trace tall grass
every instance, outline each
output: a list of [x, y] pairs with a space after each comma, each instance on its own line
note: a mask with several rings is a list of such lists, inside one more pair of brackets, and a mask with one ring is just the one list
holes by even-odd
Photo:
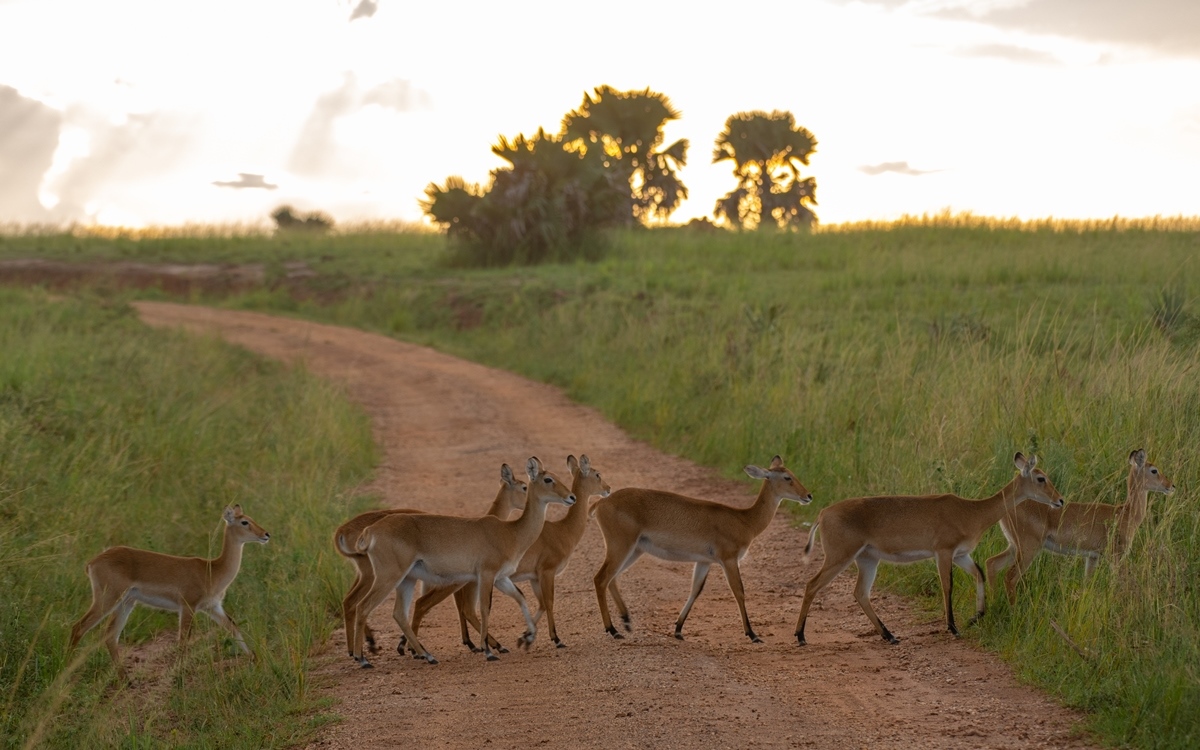
[[[1084, 580], [1081, 561], [1045, 554], [1031, 567], [1014, 606], [993, 595], [990, 615], [967, 634], [1011, 660], [1023, 676], [1090, 712], [1092, 726], [1110, 741], [1148, 748], [1189, 748], [1200, 742], [1200, 508], [1194, 500], [1200, 432], [1200, 337], [1191, 334], [1200, 298], [1200, 235], [1193, 220], [1094, 223], [989, 221], [970, 217], [936, 217], [879, 226], [824, 228], [812, 234], [700, 234], [678, 229], [616, 235], [609, 256], [594, 264], [472, 271], [446, 269], [422, 244], [398, 242], [393, 255], [355, 258], [355, 270], [341, 270], [352, 293], [324, 302], [269, 289], [226, 300], [226, 304], [285, 312], [367, 328], [426, 343], [556, 384], [654, 444], [734, 474], [742, 464], [782, 453], [816, 496], [816, 507], [799, 511], [796, 522], [810, 520], [821, 505], [856, 494], [953, 492], [972, 497], [987, 496], [1011, 477], [1014, 450], [1034, 451], [1068, 500], [1120, 502], [1128, 452], [1142, 446], [1177, 486], [1174, 497], [1156, 499], [1127, 560]], [[935, 612], [940, 591], [930, 563], [881, 570], [880, 583], [915, 594]], [[993, 530], [976, 554], [981, 561], [1005, 545]]]
[[[307, 678], [308, 655], [330, 631], [345, 570], [328, 545], [328, 530], [364, 501], [351, 495], [375, 459], [365, 415], [349, 406], [337, 390], [300, 370], [285, 368], [219, 342], [146, 329], [124, 305], [95, 299], [52, 300], [39, 293], [0, 290], [0, 509], [0, 742], [0, 746], [111, 747], [115, 746], [284, 747], [300, 741], [325, 717]], [[216, 556], [221, 544], [221, 509], [236, 502], [273, 534], [270, 545], [250, 548], [225, 602], [259, 658], [246, 660], [217, 626], [200, 617], [187, 658], [174, 662], [174, 615], [138, 609], [123, 636], [133, 677], [129, 686], [116, 682], [107, 652], [97, 647], [104, 625], [87, 636], [78, 659], [69, 662], [65, 649], [69, 628], [91, 602], [83, 563], [109, 545], [124, 544], [178, 554]]]

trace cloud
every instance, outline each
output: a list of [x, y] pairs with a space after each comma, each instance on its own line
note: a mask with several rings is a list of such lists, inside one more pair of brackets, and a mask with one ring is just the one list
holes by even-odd
[[378, 8], [378, 3], [371, 0], [361, 0], [353, 10], [349, 20], [353, 21], [359, 18], [369, 18], [374, 16]]
[[38, 189], [43, 177], [52, 164], [63, 121], [62, 113], [35, 99], [24, 97], [13, 88], [0, 84], [0, 188], [0, 220], [29, 222], [49, 220], [49, 214], [38, 199]]
[[394, 80], [381, 84], [366, 92], [362, 99], [362, 105], [368, 105], [373, 104], [399, 112], [405, 112], [429, 106], [429, 98], [426, 93], [412, 86], [409, 81], [401, 79]]
[[1060, 60], [1050, 53], [1015, 45], [1001, 44], [983, 44], [957, 49], [954, 54], [965, 57], [994, 58], [1021, 63], [1047, 65], [1054, 65], [1061, 64]]
[[875, 176], [887, 173], [893, 173], [914, 176], [918, 176], [938, 172], [942, 170], [921, 170], [910, 167], [907, 161], [899, 161], [897, 162], [887, 162], [874, 165], [865, 165], [858, 167], [858, 170], [870, 176]]
[[369, 105], [375, 105], [402, 113], [429, 106], [429, 98], [426, 93], [416, 88], [407, 80], [397, 79], [381, 84], [364, 92], [360, 91], [356, 75], [347, 71], [340, 87], [320, 95], [302, 128], [288, 161], [288, 169], [298, 175], [314, 176], [327, 172], [335, 163], [336, 141], [334, 135], [335, 124], [339, 118], [352, 114]]
[[195, 137], [194, 123], [190, 117], [156, 112], [127, 115], [123, 121], [114, 122], [82, 107], [75, 107], [65, 112], [65, 126], [86, 134], [86, 147], [83, 154], [63, 164], [57, 164], [44, 178], [43, 191], [54, 199], [50, 215], [56, 221], [74, 221], [88, 218], [95, 213], [95, 203], [126, 185], [167, 175], [188, 150]]
[[1151, 48], [1166, 54], [1200, 56], [1200, 2], [1193, 0], [1023, 0], [862, 0], [870, 4], [946, 19], [975, 21], [1000, 28], [1038, 34], [1061, 36], [1092, 42], [1113, 43]]
[[1164, 52], [1200, 56], [1200, 4], [1193, 0], [1139, 0], [1133, 3], [1126, 0], [1034, 0], [1023, 6], [997, 8], [980, 16], [982, 22], [1000, 27], [1035, 33], [1064, 36], [1099, 42], [1111, 42], [1148, 47]]
[[260, 174], [244, 173], [239, 173], [238, 179], [233, 181], [214, 181], [210, 184], [220, 187], [239, 189], [259, 189], [274, 190], [278, 188], [278, 185], [265, 182], [264, 176]]

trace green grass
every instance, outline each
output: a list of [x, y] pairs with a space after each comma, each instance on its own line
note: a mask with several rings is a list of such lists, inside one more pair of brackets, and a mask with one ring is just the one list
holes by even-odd
[[[1015, 607], [992, 595], [990, 616], [967, 634], [1011, 660], [1020, 675], [1090, 713], [1089, 726], [1110, 742], [1148, 748], [1190, 748], [1200, 743], [1200, 511], [1194, 496], [1200, 439], [1200, 234], [1195, 221], [1022, 224], [943, 216], [935, 220], [826, 229], [814, 234], [701, 234], [671, 229], [616, 235], [609, 256], [593, 264], [472, 271], [448, 268], [422, 236], [397, 236], [388, 256], [330, 238], [320, 241], [342, 286], [339, 296], [305, 296], [276, 287], [217, 301], [223, 304], [305, 316], [393, 334], [560, 385], [575, 399], [594, 405], [639, 438], [735, 475], [742, 465], [780, 453], [817, 499], [796, 521], [811, 520], [818, 507], [846, 496], [953, 491], [972, 498], [991, 494], [1011, 476], [1013, 451], [1034, 451], [1068, 501], [1122, 501], [1128, 452], [1141, 446], [1177, 486], [1174, 497], [1156, 497], [1127, 562], [1084, 580], [1081, 561], [1043, 554], [1028, 573]], [[935, 619], [941, 595], [931, 563], [882, 569], [879, 584], [916, 595]], [[975, 554], [980, 561], [1003, 548], [1001, 535], [993, 530]], [[968, 580], [957, 573], [961, 622], [970, 615]], [[1051, 628], [1052, 619], [1091, 657], [1083, 659]], [[263, 253], [286, 259], [276, 239], [264, 238]], [[20, 240], [11, 240], [0, 255], [21, 255]]]
[[[324, 381], [215, 341], [145, 328], [125, 304], [89, 297], [56, 301], [37, 291], [0, 290], [0, 591], [0, 747], [288, 747], [300, 742], [331, 715], [308, 681], [309, 654], [328, 636], [347, 571], [329, 545], [329, 530], [366, 501], [351, 492], [369, 473], [375, 457], [366, 417]], [[198, 618], [187, 658], [174, 663], [174, 615], [138, 608], [122, 637], [152, 660], [148, 665], [132, 665], [133, 685], [118, 684], [101, 641], [103, 624], [85, 637], [78, 661], [64, 652], [70, 626], [91, 603], [84, 563], [109, 545], [122, 544], [180, 554], [214, 556], [219, 552], [222, 507], [236, 503], [273, 534], [269, 545], [247, 547], [241, 572], [225, 600], [259, 659], [239, 658], [232, 642], [207, 618]]]

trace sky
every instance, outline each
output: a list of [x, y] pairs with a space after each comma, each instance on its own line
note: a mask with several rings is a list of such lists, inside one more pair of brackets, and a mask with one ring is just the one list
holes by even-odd
[[326, 211], [340, 222], [423, 219], [418, 203], [426, 185], [456, 174], [479, 183], [503, 163], [489, 151], [498, 136], [558, 129], [563, 116], [597, 85], [660, 91], [683, 113], [666, 131], [667, 142], [686, 137], [692, 143], [682, 177], [691, 193], [672, 221], [711, 215], [715, 200], [735, 186], [728, 163], [712, 164], [713, 143], [729, 115], [745, 110], [789, 110], [819, 141], [806, 174], [816, 177], [819, 220], [831, 223], [949, 211], [998, 216], [1078, 218], [1200, 215], [1200, 3], [1195, 0], [751, 0], [719, 5], [671, 0], [590, 4], [529, 0], [508, 3], [392, 0], [105, 0], [0, 0], [0, 223], [76, 223], [130, 226], [263, 222], [279, 204]]

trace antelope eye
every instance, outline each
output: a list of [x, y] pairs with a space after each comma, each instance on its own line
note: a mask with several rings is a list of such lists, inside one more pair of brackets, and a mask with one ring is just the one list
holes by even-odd
[[249, 522], [245, 520], [244, 520], [240, 523], [244, 526], [248, 526], [249, 524]]
[[1151, 473], [1155, 475], [1156, 475], [1159, 473], [1157, 469], [1152, 467], [1151, 469]]
[[553, 479], [549, 477], [545, 477], [544, 479], [544, 483], [549, 484], [553, 484], [554, 480]]
[[1045, 477], [1039, 476], [1038, 475], [1037, 480], [1040, 483], [1045, 483], [1046, 480]]
[[786, 476], [784, 480], [788, 483], [792, 483], [792, 479], [790, 476]]

